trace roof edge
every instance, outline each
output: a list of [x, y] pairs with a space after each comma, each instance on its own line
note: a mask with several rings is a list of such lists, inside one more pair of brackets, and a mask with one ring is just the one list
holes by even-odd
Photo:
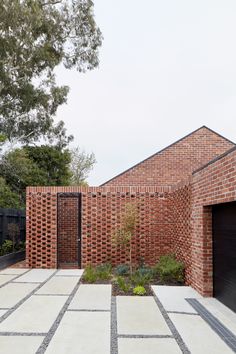
[[210, 165], [214, 164], [216, 162], [226, 156], [230, 154], [231, 152], [236, 151], [236, 146], [234, 146], [234, 147], [228, 150], [222, 154], [218, 156], [204, 165], [192, 172], [192, 175], [194, 175], [204, 169]]
[[204, 128], [208, 130], [222, 138], [234, 145], [236, 145], [235, 143], [226, 138], [220, 134], [211, 129], [204, 125], [202, 126], [179, 139], [173, 143], [155, 153], [150, 156], [139, 162], [127, 169], [108, 180], [100, 185], [100, 187], [102, 187], [106, 185], [106, 184], [128, 172], [134, 168], [140, 165], [150, 159], [159, 154], [178, 143], [187, 138], [193, 134]]

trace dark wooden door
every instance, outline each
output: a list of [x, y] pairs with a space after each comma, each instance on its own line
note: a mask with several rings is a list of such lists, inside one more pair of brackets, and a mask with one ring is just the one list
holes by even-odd
[[236, 202], [231, 203], [221, 204], [213, 207], [213, 276], [214, 296], [216, 298], [234, 311], [236, 311]]

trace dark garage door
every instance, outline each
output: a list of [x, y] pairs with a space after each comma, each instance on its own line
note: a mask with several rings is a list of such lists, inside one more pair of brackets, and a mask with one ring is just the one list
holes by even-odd
[[214, 297], [236, 312], [236, 202], [231, 203], [221, 204], [213, 207], [213, 275]]

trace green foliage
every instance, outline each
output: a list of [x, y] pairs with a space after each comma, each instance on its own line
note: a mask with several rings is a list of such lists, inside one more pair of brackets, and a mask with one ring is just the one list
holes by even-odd
[[60, 146], [65, 146], [72, 137], [66, 137], [65, 129], [62, 122], [55, 126], [53, 120], [59, 106], [67, 101], [68, 87], [64, 86], [60, 87], [56, 85], [55, 70], [60, 64], [64, 64], [65, 68], [70, 69], [74, 67], [83, 72], [98, 66], [98, 50], [101, 45], [102, 39], [101, 33], [95, 22], [93, 12], [93, 2], [89, 0], [57, 0], [53, 1], [49, 0], [1, 0], [0, 7], [0, 131], [10, 141], [16, 139], [23, 143], [39, 140], [42, 136], [50, 139], [57, 138]]
[[146, 294], [146, 289], [142, 286], [136, 286], [133, 290], [133, 294], [137, 295], [142, 296]]
[[137, 272], [141, 275], [143, 276], [147, 276], [146, 275], [150, 277], [150, 280], [153, 276], [153, 274], [154, 272], [152, 268], [144, 266], [143, 266], [139, 268], [138, 268]]
[[[69, 169], [70, 161], [70, 154], [68, 150], [62, 150], [56, 147], [42, 145], [33, 147], [28, 146], [20, 149], [16, 149], [6, 154], [0, 162], [0, 173], [6, 182], [10, 191], [19, 195], [20, 204], [24, 206], [25, 200], [25, 190], [27, 186], [34, 186], [41, 185], [39, 186], [52, 185], [68, 185], [70, 182], [71, 174]], [[4, 194], [2, 199], [5, 199]], [[12, 206], [17, 208], [17, 205]], [[1, 196], [1, 189], [0, 194]]]
[[170, 255], [161, 256], [159, 261], [155, 267], [155, 271], [159, 276], [162, 282], [163, 281], [176, 281], [181, 283], [184, 282], [184, 266], [182, 262], [177, 261], [175, 255], [169, 254]]
[[97, 279], [104, 280], [109, 280], [111, 278], [112, 274], [111, 275], [112, 271], [112, 267], [111, 264], [107, 263], [96, 267], [96, 269]]
[[71, 174], [70, 169], [71, 157], [71, 153], [67, 150], [62, 150], [57, 147], [44, 145], [39, 146], [29, 146], [24, 148], [30, 160], [34, 162], [41, 171], [44, 171], [45, 175], [45, 180], [43, 181], [43, 185], [49, 185], [53, 186], [68, 185], [70, 184]]
[[152, 274], [148, 273], [144, 274], [140, 273], [140, 271], [138, 270], [132, 274], [130, 278], [132, 283], [135, 285], [133, 286], [144, 286], [148, 284], [149, 284], [152, 279]]
[[119, 276], [125, 276], [129, 274], [129, 265], [123, 264], [118, 265], [115, 269], [115, 274], [117, 274]]
[[117, 281], [116, 279], [118, 285], [121, 290], [125, 293], [129, 292], [130, 288], [130, 285], [124, 277], [119, 276], [118, 278], [117, 276]]
[[11, 189], [6, 183], [5, 179], [1, 177], [0, 178], [0, 208], [22, 208], [24, 205], [21, 203], [19, 195], [11, 190]]
[[71, 150], [71, 160], [70, 169], [72, 174], [71, 181], [71, 185], [82, 186], [86, 185], [86, 180], [90, 171], [92, 170], [94, 165], [96, 161], [94, 153], [88, 154], [84, 151], [78, 147]]
[[5, 240], [2, 245], [0, 251], [2, 256], [3, 255], [8, 254], [13, 252], [13, 242], [10, 240]]
[[85, 271], [83, 277], [84, 280], [89, 283], [95, 283], [98, 277], [96, 270], [96, 269], [91, 266], [89, 266], [85, 268]]

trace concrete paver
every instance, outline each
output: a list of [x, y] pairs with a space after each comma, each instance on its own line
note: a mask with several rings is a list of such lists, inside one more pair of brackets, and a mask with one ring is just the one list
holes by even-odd
[[0, 332], [37, 332], [41, 333], [48, 332], [51, 326], [56, 319], [59, 312], [63, 306], [67, 299], [67, 296], [32, 296], [27, 300], [7, 318], [0, 324]]
[[18, 282], [33, 282], [40, 283], [46, 281], [55, 271], [55, 269], [33, 269], [28, 272], [29, 273], [24, 274], [15, 280]]
[[37, 294], [52, 294], [69, 295], [73, 290], [75, 286], [79, 280], [78, 277], [56, 277], [54, 276], [39, 289], [36, 293]]
[[151, 296], [144, 297], [122, 296], [117, 296], [117, 320], [118, 334], [150, 335], [170, 335], [171, 333], [163, 317], [154, 300]]
[[8, 310], [0, 310], [0, 317], [4, 315]]
[[39, 284], [27, 284], [9, 283], [0, 289], [0, 307], [5, 308], [9, 308], [13, 307], [21, 300], [34, 290], [38, 285]]
[[77, 276], [81, 277], [83, 273], [84, 270], [82, 269], [62, 269], [58, 271], [56, 275], [59, 276]]
[[214, 316], [226, 327], [236, 336], [236, 313], [231, 310], [214, 298], [203, 298], [197, 300]]
[[201, 354], [205, 353], [218, 354], [226, 354], [233, 353], [231, 350], [223, 341], [210, 327], [200, 316], [192, 315], [174, 314], [170, 314], [170, 318], [174, 324], [181, 336], [183, 340], [192, 354]]
[[28, 271], [28, 269], [26, 268], [7, 268], [5, 269], [1, 271], [0, 270], [0, 274], [15, 275], [19, 275], [24, 273]]
[[110, 310], [111, 306], [111, 285], [107, 285], [95, 284], [91, 285], [87, 284], [81, 284], [78, 289], [74, 298], [71, 303], [69, 307], [71, 309], [79, 309], [100, 310]]
[[177, 343], [174, 339], [168, 338], [137, 338], [133, 339], [129, 338], [118, 338], [118, 354], [133, 354], [131, 353], [140, 354], [180, 354], [182, 353]]
[[0, 286], [15, 278], [17, 275], [6, 275], [0, 274]]
[[[7, 308], [11, 308], [34, 291], [39, 284], [45, 282], [35, 295], [32, 295], [0, 323], [0, 332], [8, 332], [9, 336], [0, 333], [0, 353], [9, 354], [31, 354], [36, 353], [44, 338], [43, 336], [20, 336], [20, 332], [33, 333], [47, 333], [51, 327], [57, 331], [50, 339], [46, 354], [106, 354], [110, 354], [111, 316], [111, 285], [91, 284], [81, 284], [69, 306], [69, 310], [62, 314], [58, 328], [52, 327], [69, 296], [80, 279], [83, 270], [74, 269], [60, 270], [54, 275], [55, 269], [33, 269], [28, 272], [24, 269], [9, 268], [0, 272], [0, 303], [0, 317], [7, 313]], [[185, 299], [190, 298], [197, 298], [199, 302], [230, 330], [236, 334], [236, 314], [215, 299], [211, 298], [203, 298], [196, 291], [189, 287], [153, 286], [153, 290], [172, 320], [184, 342], [192, 354], [210, 353], [215, 354], [230, 354], [231, 350], [224, 342], [199, 315], [192, 315], [195, 311]], [[154, 338], [118, 338], [118, 354], [159, 354], [177, 354], [181, 352], [175, 338], [162, 338], [157, 336], [174, 336], [171, 332], [153, 297], [117, 296], [116, 300], [117, 308], [117, 327], [118, 335], [142, 336], [149, 335], [158, 337]], [[18, 332], [13, 337], [10, 332]]]
[[192, 313], [196, 313], [196, 312], [193, 308], [185, 299], [188, 298], [196, 298], [198, 299], [203, 297], [193, 289], [191, 287], [185, 286], [152, 286], [152, 288], [155, 294], [161, 302], [164, 307], [166, 311], [172, 311]]
[[40, 345], [43, 340], [43, 337], [23, 337], [13, 336], [15, 337], [9, 336], [0, 336], [0, 353], [9, 354], [35, 354]]
[[46, 354], [96, 354], [110, 354], [110, 313], [106, 312], [74, 312], [66, 312], [61, 322], [46, 351]]

